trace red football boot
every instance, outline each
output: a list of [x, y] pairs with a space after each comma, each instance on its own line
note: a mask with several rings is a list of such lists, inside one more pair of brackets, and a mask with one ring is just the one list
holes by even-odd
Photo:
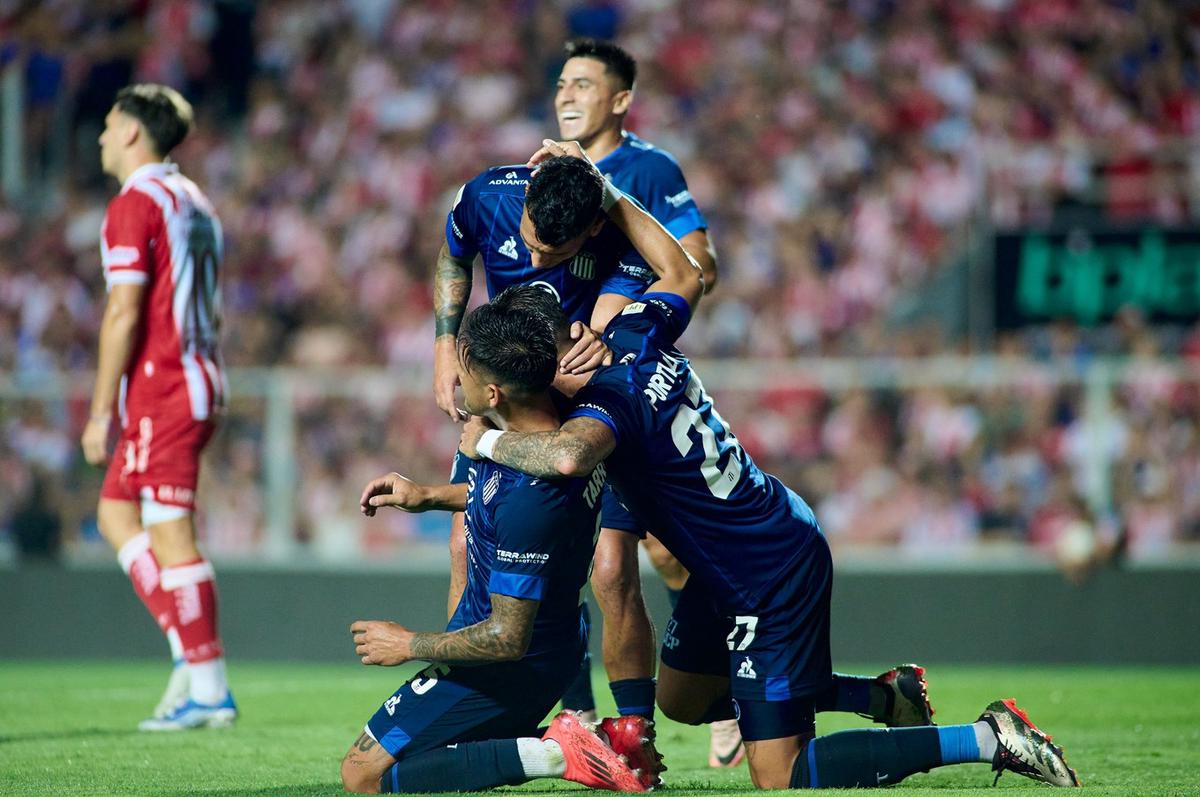
[[626, 715], [613, 718], [604, 718], [600, 725], [600, 734], [618, 754], [622, 755], [647, 789], [663, 784], [660, 774], [668, 769], [663, 763], [663, 756], [655, 749], [655, 734], [653, 721], [639, 715]]
[[555, 741], [561, 746], [565, 759], [564, 779], [579, 783], [592, 788], [630, 792], [642, 792], [648, 790], [637, 775], [608, 744], [582, 722], [575, 712], [564, 711], [556, 715], [542, 738]]

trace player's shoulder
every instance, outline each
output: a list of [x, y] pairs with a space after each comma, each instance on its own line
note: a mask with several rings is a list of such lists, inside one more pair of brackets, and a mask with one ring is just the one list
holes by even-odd
[[677, 159], [668, 151], [654, 144], [639, 137], [633, 133], [625, 131], [621, 149], [627, 157], [642, 164], [668, 166], [678, 169], [679, 165]]
[[514, 164], [489, 167], [474, 178], [469, 184], [478, 192], [519, 193], [523, 196], [525, 189], [529, 182], [532, 170], [524, 164]]

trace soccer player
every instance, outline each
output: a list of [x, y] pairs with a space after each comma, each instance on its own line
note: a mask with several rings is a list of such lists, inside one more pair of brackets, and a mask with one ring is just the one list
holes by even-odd
[[[808, 504], [772, 476], [759, 470], [717, 411], [685, 356], [674, 347], [703, 291], [700, 281], [679, 266], [684, 255], [673, 239], [624, 199], [608, 205], [609, 218], [631, 238], [661, 278], [610, 323], [603, 336], [617, 364], [585, 375], [560, 377], [559, 388], [574, 386], [576, 409], [559, 429], [534, 433], [467, 426], [460, 449], [473, 458], [480, 455], [542, 479], [579, 475], [606, 461], [610, 480], [625, 503], [691, 572], [663, 639], [658, 702], [667, 717], [692, 724], [738, 716], [753, 781], [758, 788], [862, 787], [892, 784], [914, 773], [954, 763], [990, 762], [995, 772], [1011, 771], [1059, 786], [1079, 785], [1061, 752], [1010, 700], [994, 701], [972, 725], [852, 730], [815, 738], [815, 712], [823, 709], [868, 713], [872, 679], [832, 674], [829, 645], [830, 551]], [[574, 145], [550, 143], [534, 159], [582, 153]], [[541, 314], [562, 329], [561, 312], [547, 301]]]
[[[440, 252], [435, 280], [435, 395], [439, 406], [456, 420], [459, 414], [454, 404], [454, 339], [471, 289], [473, 260], [481, 257], [490, 296], [513, 284], [535, 283], [548, 287], [561, 302], [568, 318], [601, 330], [611, 317], [639, 295], [654, 274], [623, 235], [605, 221], [598, 207], [578, 203], [580, 191], [594, 188], [590, 166], [565, 160], [544, 165], [533, 179], [528, 165], [490, 168], [463, 186], [448, 217], [445, 244]], [[605, 618], [605, 656], [619, 713], [652, 719], [654, 704], [654, 637], [641, 596], [636, 557], [636, 538], [621, 531], [617, 536], [631, 538], [633, 557], [618, 561], [619, 572], [605, 568], [612, 559], [598, 556], [592, 582], [594, 591], [602, 596]], [[452, 613], [462, 590], [465, 539], [460, 527], [452, 528], [452, 580], [447, 612]], [[620, 523], [630, 532], [637, 527], [608, 490], [604, 510], [606, 528]], [[589, 355], [572, 353], [564, 357], [562, 367], [569, 370]], [[465, 466], [457, 457], [453, 481], [465, 479]], [[621, 620], [613, 631], [607, 623], [616, 616]]]
[[[102, 169], [121, 182], [121, 190], [108, 206], [101, 232], [101, 257], [109, 293], [100, 332], [96, 383], [82, 445], [88, 463], [108, 466], [97, 510], [99, 530], [114, 549], [137, 594], [168, 638], [176, 668], [153, 716], [138, 726], [145, 730], [227, 726], [238, 714], [227, 685], [221, 641], [217, 632], [217, 602], [212, 565], [198, 552], [193, 517], [200, 454], [211, 435], [226, 392], [218, 348], [220, 305], [217, 283], [222, 251], [221, 227], [209, 199], [166, 158], [189, 132], [193, 109], [173, 88], [141, 83], [119, 90], [100, 137]], [[114, 412], [121, 423], [115, 454], [109, 461], [108, 440]]]
[[[605, 467], [571, 480], [540, 480], [489, 462], [470, 463], [466, 484], [421, 486], [393, 473], [368, 483], [360, 502], [368, 517], [385, 505], [416, 512], [432, 509], [466, 511], [468, 551], [465, 590], [445, 633], [415, 633], [396, 623], [358, 620], [351, 626], [357, 653], [365, 665], [394, 665], [417, 659], [433, 662], [385, 701], [344, 757], [341, 773], [345, 789], [361, 792], [472, 791], [544, 777], [560, 777], [598, 788], [641, 792], [658, 778], [652, 766], [644, 781], [572, 712], [561, 712], [542, 736], [536, 729], [576, 673], [587, 642], [580, 602], [598, 531]], [[538, 315], [506, 312], [511, 289], [465, 317], [458, 336], [458, 362], [466, 409], [505, 429], [533, 431], [557, 428], [560, 419], [548, 389], [560, 362], [553, 330]], [[604, 722], [615, 738], [621, 731], [611, 719]]]
[[[566, 60], [557, 83], [555, 109], [561, 139], [577, 141], [596, 166], [622, 193], [635, 199], [673, 235], [703, 271], [706, 294], [716, 285], [716, 253], [707, 235], [707, 222], [694, 201], [679, 165], [669, 153], [624, 130], [624, 121], [634, 97], [638, 63], [628, 52], [614, 43], [593, 39], [575, 39], [565, 45]], [[643, 542], [651, 561], [664, 580], [673, 606], [688, 574], [657, 540], [644, 534], [620, 502], [611, 497], [606, 504], [605, 527], [598, 542], [592, 585], [604, 617], [604, 663], [619, 704], [623, 691], [653, 693], [645, 687], [653, 673], [654, 639], [642, 598], [637, 555], [638, 538], [645, 535]], [[725, 721], [712, 724], [710, 766], [736, 766], [745, 755], [736, 723]], [[588, 661], [564, 698], [564, 708], [584, 710], [594, 709]]]

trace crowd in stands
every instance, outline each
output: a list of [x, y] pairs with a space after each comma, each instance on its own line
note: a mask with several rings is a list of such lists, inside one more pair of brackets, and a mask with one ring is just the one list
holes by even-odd
[[[961, 350], [925, 329], [896, 332], [887, 323], [890, 306], [964, 251], [964, 230], [1047, 222], [1089, 213], [1116, 223], [1184, 224], [1200, 216], [1200, 5], [1152, 0], [870, 0], [731, 3], [724, 0], [589, 0], [402, 3], [398, 0], [94, 0], [0, 5], [0, 69], [22, 71], [25, 90], [25, 192], [0, 204], [0, 371], [19, 384], [93, 367], [102, 291], [97, 245], [100, 219], [115, 186], [99, 173], [97, 137], [116, 88], [136, 80], [179, 86], [198, 108], [198, 127], [174, 157], [214, 200], [229, 240], [222, 274], [226, 365], [316, 368], [429, 364], [432, 356], [431, 271], [454, 191], [486, 165], [523, 161], [555, 127], [550, 100], [565, 39], [579, 34], [616, 38], [641, 61], [629, 128], [677, 155], [719, 250], [721, 280], [683, 340], [687, 352], [704, 357], [918, 356]], [[936, 387], [905, 391], [770, 390], [725, 396], [725, 412], [751, 451], [810, 498], [834, 542], [895, 545], [928, 554], [989, 537], [1053, 545], [1055, 529], [1078, 519], [1145, 551], [1200, 534], [1200, 405], [1196, 385], [1155, 374], [1156, 362], [1200, 353], [1200, 331], [1159, 331], [1129, 313], [1115, 335], [1088, 335], [1068, 326], [1007, 336], [997, 345], [1005, 356], [1074, 364], [1094, 353], [1130, 354], [1145, 360], [1148, 383], [1114, 391], [1098, 431], [1079, 384], [1027, 383], [989, 391]], [[441, 478], [457, 437], [420, 391], [384, 405], [311, 396], [298, 405], [298, 540], [336, 556], [349, 533], [366, 554], [442, 528], [408, 516], [370, 527], [354, 516], [359, 485], [372, 473], [400, 466], [424, 478]], [[76, 447], [83, 402], [0, 401], [0, 527], [12, 528], [19, 508], [51, 506], [67, 530], [85, 526], [99, 476], [86, 472]], [[247, 396], [209, 453], [204, 527], [217, 551], [250, 553], [263, 537], [262, 402]], [[1111, 495], [1114, 512], [1086, 499]], [[1095, 445], [1109, 468], [1097, 477]]]

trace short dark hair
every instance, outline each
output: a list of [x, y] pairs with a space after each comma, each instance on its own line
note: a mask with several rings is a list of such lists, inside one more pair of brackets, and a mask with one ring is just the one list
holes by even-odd
[[633, 89], [637, 74], [637, 62], [627, 51], [612, 42], [591, 38], [579, 38], [568, 42], [564, 47], [566, 58], [585, 57], [594, 59], [603, 63], [607, 72], [616, 76], [625, 90]]
[[525, 205], [539, 241], [549, 247], [556, 247], [581, 235], [594, 223], [600, 213], [603, 194], [603, 179], [593, 166], [581, 159], [569, 156], [560, 156], [543, 162], [529, 182]]
[[155, 152], [160, 156], [166, 156], [189, 134], [193, 123], [193, 108], [178, 91], [165, 85], [144, 83], [127, 86], [118, 91], [114, 104], [116, 108], [138, 120], [149, 134]]
[[554, 380], [558, 364], [558, 356], [554, 333], [546, 320], [532, 313], [513, 308], [504, 302], [506, 290], [491, 303], [483, 305], [470, 312], [464, 319], [458, 335], [459, 354], [469, 368], [482, 370], [499, 383], [524, 395], [534, 395], [546, 390]]
[[525, 313], [541, 320], [548, 325], [557, 343], [569, 337], [571, 323], [561, 305], [559, 297], [546, 285], [535, 283], [510, 286], [491, 301], [500, 311]]

